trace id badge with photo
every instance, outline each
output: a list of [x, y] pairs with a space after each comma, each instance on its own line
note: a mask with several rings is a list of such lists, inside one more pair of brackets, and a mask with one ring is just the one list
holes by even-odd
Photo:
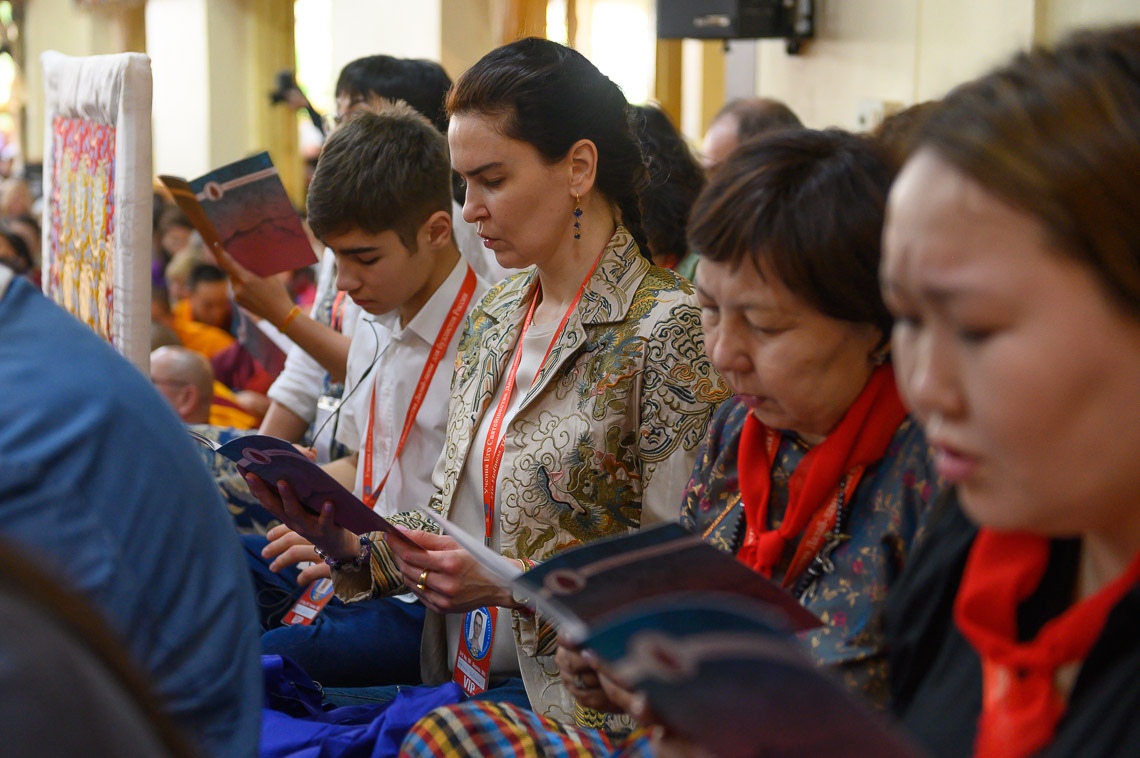
[[332, 599], [334, 595], [334, 587], [331, 578], [322, 578], [310, 584], [292, 608], [281, 621], [283, 625], [309, 625]]
[[465, 614], [459, 642], [454, 670], [454, 680], [469, 696], [487, 690], [491, 660], [491, 653], [498, 608], [493, 606], [477, 608]]

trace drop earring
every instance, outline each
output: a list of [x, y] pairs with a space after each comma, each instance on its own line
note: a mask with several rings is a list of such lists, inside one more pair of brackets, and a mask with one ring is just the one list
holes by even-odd
[[580, 204], [580, 197], [576, 192], [575, 197], [576, 201], [574, 211], [573, 209], [574, 223], [574, 239], [581, 239], [581, 222], [580, 220], [583, 213]]

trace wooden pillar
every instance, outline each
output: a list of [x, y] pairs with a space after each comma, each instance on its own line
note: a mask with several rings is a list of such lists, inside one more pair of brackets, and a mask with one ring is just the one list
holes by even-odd
[[269, 151], [291, 200], [297, 208], [303, 206], [305, 194], [303, 162], [300, 156], [297, 114], [288, 108], [270, 105], [268, 94], [278, 72], [284, 68], [296, 69], [293, 2], [278, 0], [249, 0], [252, 22], [249, 26], [249, 54], [248, 63], [251, 67], [249, 101], [255, 107], [252, 116], [253, 131], [258, 146]]
[[567, 45], [572, 48], [577, 48], [578, 17], [577, 14], [577, 0], [566, 0]]
[[682, 41], [678, 39], [658, 39], [656, 43], [656, 56], [654, 97], [674, 124], [681, 124], [682, 102]]
[[725, 103], [725, 76], [724, 45], [722, 41], [714, 40], [702, 42], [702, 69], [704, 73], [704, 87], [702, 95], [702, 132], [707, 129], [715, 115]]
[[143, 4], [135, 6], [129, 6], [109, 11], [112, 20], [114, 52], [146, 52], [146, 25], [145, 8]]
[[546, 0], [507, 0], [507, 10], [502, 31], [502, 43], [506, 44], [529, 36], [546, 37]]

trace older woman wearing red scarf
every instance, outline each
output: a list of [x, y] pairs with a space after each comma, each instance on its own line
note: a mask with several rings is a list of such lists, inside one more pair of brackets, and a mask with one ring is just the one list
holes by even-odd
[[809, 650], [819, 663], [833, 669], [849, 688], [882, 707], [886, 700], [886, 673], [881, 624], [883, 602], [921, 528], [928, 505], [940, 490], [921, 429], [909, 419], [897, 392], [886, 345], [892, 321], [876, 286], [882, 221], [890, 173], [877, 152], [862, 137], [804, 130], [745, 145], [721, 169], [694, 208], [689, 237], [699, 255], [697, 286], [709, 356], [736, 395], [715, 416], [685, 497], [681, 522], [756, 570], [776, 580], [826, 623], [808, 636]]
[[892, 191], [883, 270], [885, 295], [897, 317], [894, 340], [900, 386], [936, 449], [936, 466], [957, 488], [961, 506], [941, 513], [889, 607], [895, 709], [911, 732], [935, 756], [1137, 756], [1140, 750], [1140, 464], [1140, 191], [1140, 26], [1077, 35], [1052, 51], [1037, 50], [950, 94], [921, 132], [918, 147]]

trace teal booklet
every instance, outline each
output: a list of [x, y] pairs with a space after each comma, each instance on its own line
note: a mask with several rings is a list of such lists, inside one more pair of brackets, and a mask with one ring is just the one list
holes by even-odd
[[906, 738], [829, 676], [810, 658], [799, 635], [823, 624], [780, 587], [673, 522], [568, 549], [525, 572], [431, 510], [421, 509], [519, 597], [552, 620], [563, 636], [600, 656], [613, 676], [628, 688], [643, 693], [656, 718], [675, 734], [725, 758], [825, 755], [829, 758], [910, 758], [919, 755]]

